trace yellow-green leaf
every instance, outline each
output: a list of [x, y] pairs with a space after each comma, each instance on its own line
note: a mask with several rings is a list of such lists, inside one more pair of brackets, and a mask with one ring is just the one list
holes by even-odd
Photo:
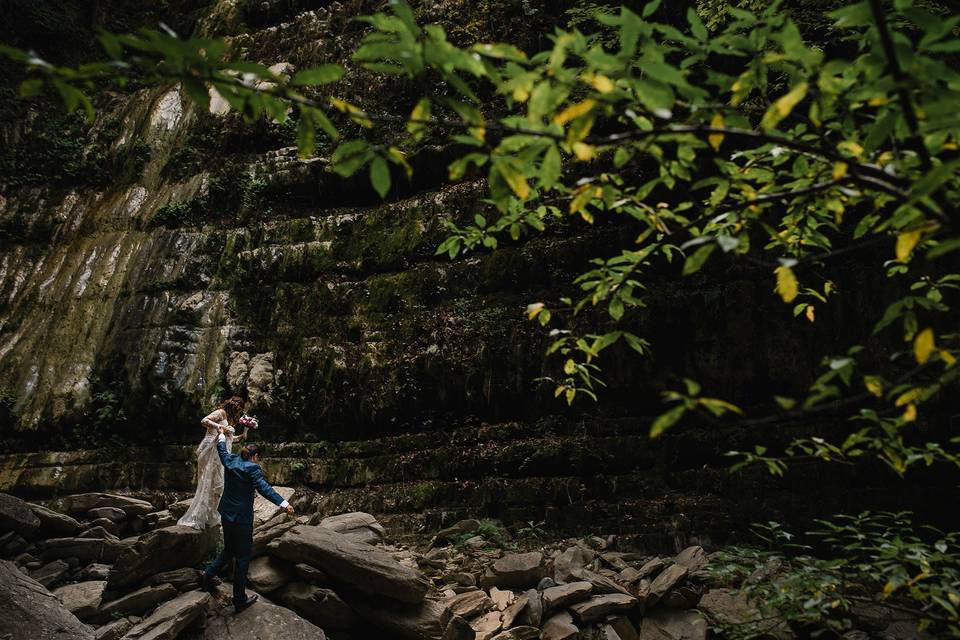
[[901, 262], [906, 262], [910, 256], [914, 248], [920, 241], [922, 234], [921, 230], [903, 231], [898, 235], [895, 249], [897, 260]]
[[761, 123], [762, 128], [767, 129], [775, 128], [782, 120], [788, 116], [796, 105], [803, 100], [808, 91], [808, 82], [801, 82], [795, 86], [786, 94], [780, 97], [767, 111], [763, 117]]
[[791, 302], [798, 296], [798, 282], [791, 268], [785, 265], [781, 265], [775, 269], [776, 279], [776, 291], [787, 304]]
[[651, 426], [649, 438], [657, 438], [664, 432], [675, 424], [682, 417], [686, 410], [685, 406], [681, 404], [660, 415], [656, 418]]
[[846, 162], [838, 161], [834, 164], [832, 175], [834, 180], [839, 180], [846, 176], [848, 170], [848, 166]]
[[927, 362], [934, 351], [935, 345], [935, 339], [933, 330], [928, 328], [921, 331], [916, 337], [914, 341], [914, 353], [916, 360], [919, 364], [923, 364]]
[[522, 200], [526, 200], [530, 194], [530, 188], [526, 178], [523, 173], [512, 164], [508, 162], [499, 162], [495, 164], [497, 170], [514, 193]]
[[534, 319], [544, 308], [544, 303], [537, 302], [539, 303], [532, 303], [527, 306], [526, 311], [527, 315], [530, 320]]
[[563, 125], [574, 119], [582, 116], [590, 112], [596, 104], [596, 101], [592, 99], [587, 99], [583, 101], [569, 106], [554, 117], [553, 122], [559, 125]]
[[[724, 134], [720, 133], [711, 133], [708, 137], [708, 142], [715, 151], [719, 151], [719, 150], [724, 139]], [[714, 129], [724, 128], [725, 122], [723, 115], [718, 113], [711, 118], [710, 127]]]
[[883, 394], [883, 387], [881, 379], [877, 376], [864, 376], [864, 384], [868, 392], [878, 398], [881, 398]]
[[581, 161], [588, 161], [593, 159], [596, 155], [596, 151], [594, 147], [588, 144], [581, 142], [575, 142], [572, 146], [572, 150], [577, 159]]

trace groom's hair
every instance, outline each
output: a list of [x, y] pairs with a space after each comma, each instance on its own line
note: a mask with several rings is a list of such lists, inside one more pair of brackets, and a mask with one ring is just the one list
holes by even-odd
[[259, 447], [254, 444], [249, 444], [241, 448], [240, 455], [243, 460], [249, 460], [256, 456], [261, 452]]

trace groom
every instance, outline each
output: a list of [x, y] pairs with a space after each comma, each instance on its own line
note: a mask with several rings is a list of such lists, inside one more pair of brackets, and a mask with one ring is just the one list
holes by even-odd
[[236, 559], [233, 581], [233, 600], [237, 614], [254, 603], [259, 596], [246, 597], [245, 586], [252, 548], [254, 491], [293, 514], [294, 508], [276, 492], [264, 478], [262, 470], [258, 464], [260, 451], [257, 446], [252, 444], [243, 447], [239, 455], [229, 454], [226, 448], [226, 439], [221, 427], [217, 445], [218, 454], [224, 467], [224, 489], [218, 508], [221, 518], [224, 543], [223, 550], [202, 575], [203, 589], [210, 591], [215, 577], [231, 559]]

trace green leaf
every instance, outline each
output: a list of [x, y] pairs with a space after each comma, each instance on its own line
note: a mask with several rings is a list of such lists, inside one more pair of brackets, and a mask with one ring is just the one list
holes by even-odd
[[541, 164], [539, 178], [541, 186], [546, 189], [552, 188], [557, 182], [561, 174], [561, 167], [562, 159], [556, 144], [550, 144], [544, 154]]
[[708, 33], [706, 28], [700, 19], [696, 11], [693, 7], [689, 7], [687, 13], [687, 19], [691, 27], [691, 32], [695, 38], [701, 42], [706, 42], [708, 38]]
[[678, 405], [657, 417], [652, 424], [649, 435], [650, 438], [657, 438], [679, 421], [686, 411], [685, 405]]
[[699, 248], [691, 255], [686, 258], [682, 271], [683, 275], [690, 275], [700, 270], [712, 253], [716, 246], [715, 244], [705, 244]]
[[796, 105], [803, 100], [807, 94], [808, 88], [808, 82], [801, 82], [796, 85], [786, 94], [782, 96], [768, 108], [761, 121], [761, 127], [765, 129], [771, 129], [776, 127], [782, 120], [788, 116]]
[[391, 180], [389, 167], [385, 159], [381, 156], [376, 156], [370, 164], [370, 182], [381, 198], [385, 197], [389, 191], [391, 184]]
[[342, 66], [335, 64], [326, 64], [296, 72], [290, 82], [292, 85], [301, 86], [309, 85], [328, 84], [340, 80], [346, 71]]

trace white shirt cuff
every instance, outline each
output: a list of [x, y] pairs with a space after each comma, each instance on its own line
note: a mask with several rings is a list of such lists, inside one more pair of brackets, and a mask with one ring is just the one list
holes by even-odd
[[223, 433], [219, 434], [218, 439], [219, 442], [226, 442], [226, 437]]
[[280, 505], [280, 507], [286, 509], [289, 505], [289, 504], [287, 500], [283, 500], [283, 501]]

